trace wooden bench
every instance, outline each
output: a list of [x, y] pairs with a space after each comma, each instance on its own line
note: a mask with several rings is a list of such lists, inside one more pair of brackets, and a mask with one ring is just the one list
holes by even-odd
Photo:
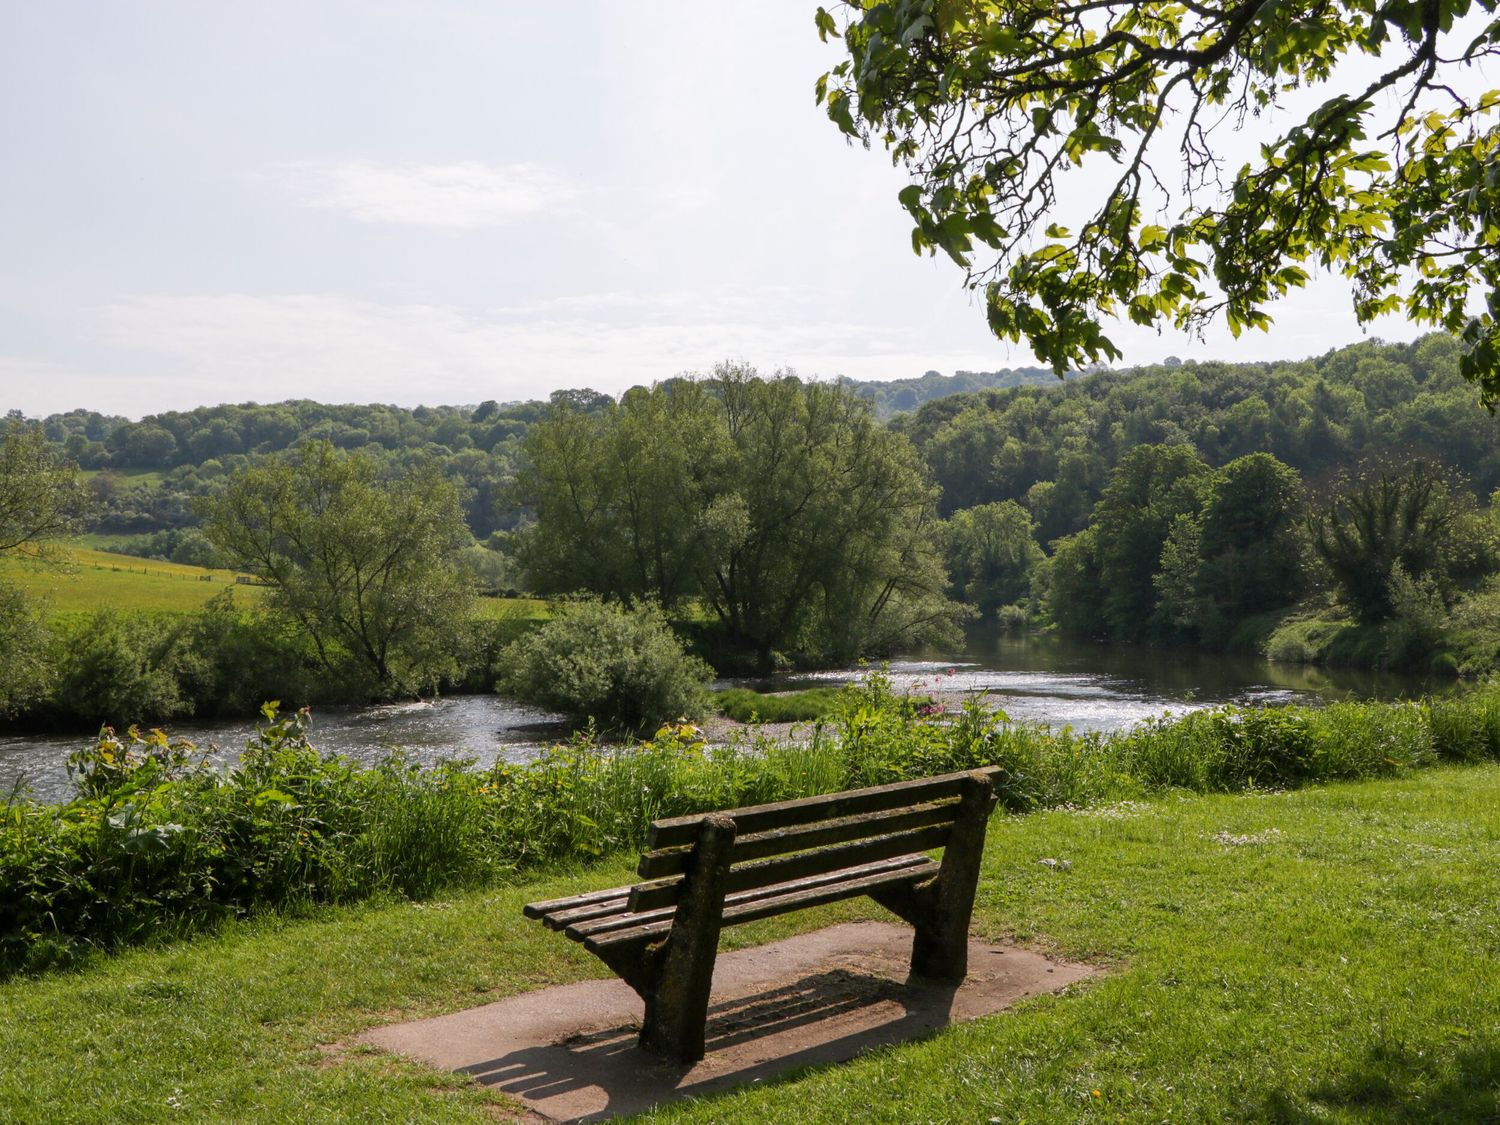
[[[662, 820], [652, 823], [635, 885], [529, 904], [524, 913], [584, 944], [642, 997], [646, 1007], [639, 1045], [654, 1053], [687, 1063], [703, 1058], [710, 987], [720, 928], [865, 894], [915, 927], [910, 970], [918, 976], [956, 983], [966, 976], [969, 925], [998, 769], [986, 769], [752, 807]], [[941, 864], [924, 853], [943, 847]]]

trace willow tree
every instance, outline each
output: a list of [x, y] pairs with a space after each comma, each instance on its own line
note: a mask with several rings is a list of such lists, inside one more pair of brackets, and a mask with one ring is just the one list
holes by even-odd
[[[51, 541], [78, 529], [88, 506], [87, 497], [77, 478], [77, 464], [57, 454], [41, 428], [12, 418], [0, 426], [0, 556], [20, 554], [46, 558]], [[18, 712], [44, 695], [51, 670], [48, 652], [49, 637], [41, 610], [22, 588], [0, 580], [0, 718]]]
[[292, 456], [276, 458], [234, 476], [221, 494], [199, 505], [208, 536], [232, 563], [263, 578], [271, 587], [269, 605], [307, 638], [325, 671], [366, 682], [375, 694], [427, 688], [456, 670], [455, 641], [468, 617], [470, 589], [457, 564], [457, 552], [473, 543], [463, 520], [457, 488], [432, 464], [420, 466], [399, 478], [383, 478], [376, 463], [366, 455], [342, 453], [326, 442], [309, 442]]
[[38, 553], [52, 540], [78, 530], [88, 507], [87, 495], [78, 480], [78, 464], [58, 454], [40, 427], [11, 419], [0, 426], [0, 553]]
[[519, 489], [536, 520], [522, 535], [518, 552], [534, 589], [545, 592], [585, 591], [619, 599], [649, 599], [667, 605], [698, 604], [714, 619], [726, 643], [768, 666], [779, 653], [826, 659], [845, 658], [944, 635], [961, 612], [943, 593], [946, 577], [939, 552], [935, 494], [909, 441], [878, 426], [866, 405], [841, 386], [802, 382], [794, 377], [759, 378], [751, 369], [725, 365], [703, 380], [678, 379], [626, 393], [618, 404], [589, 417], [563, 403], [529, 431]]
[[[1461, 369], [1493, 408], [1500, 390], [1500, 91], [1486, 89], [1476, 66], [1500, 51], [1496, 0], [1094, 0], [1045, 4], [1032, 0], [850, 0], [816, 15], [821, 36], [841, 35], [849, 57], [818, 80], [817, 97], [849, 137], [884, 145], [913, 178], [898, 198], [912, 216], [914, 250], [949, 254], [984, 294], [989, 326], [1001, 338], [1025, 342], [1058, 372], [1122, 355], [1105, 331], [1105, 321], [1123, 316], [1140, 325], [1199, 329], [1221, 315], [1232, 332], [1269, 325], [1268, 303], [1302, 286], [1314, 268], [1349, 278], [1361, 323], [1391, 311], [1462, 335]], [[1226, 168], [1227, 138], [1296, 90], [1321, 91], [1320, 103], [1266, 140], [1253, 160]], [[1057, 221], [1063, 195], [1081, 219], [1070, 230]]]

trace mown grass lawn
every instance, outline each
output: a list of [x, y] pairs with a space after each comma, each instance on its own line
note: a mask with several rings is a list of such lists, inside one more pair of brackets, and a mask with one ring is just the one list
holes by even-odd
[[[1190, 797], [994, 820], [974, 928], [1109, 966], [1103, 978], [926, 1040], [658, 1114], [663, 1120], [722, 1121], [1492, 1121], [1500, 1119], [1500, 766], [1436, 769], [1407, 779], [1312, 788], [1278, 795]], [[401, 1121], [492, 1120], [507, 1102], [460, 1079], [393, 1058], [339, 1046], [366, 1026], [465, 1008], [519, 991], [604, 973], [580, 948], [520, 918], [522, 903], [630, 878], [624, 858], [579, 875], [421, 904], [390, 904], [236, 927], [221, 935], [162, 949], [134, 951], [70, 973], [0, 984], [0, 1119], [24, 1121]], [[840, 918], [880, 915], [873, 905], [848, 904], [726, 934], [733, 944], [757, 942]]]

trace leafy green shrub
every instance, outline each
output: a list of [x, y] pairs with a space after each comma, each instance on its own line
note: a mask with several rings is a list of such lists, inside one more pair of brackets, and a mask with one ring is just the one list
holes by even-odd
[[185, 685], [202, 674], [202, 660], [193, 649], [190, 619], [168, 614], [124, 614], [108, 610], [63, 621], [53, 626], [53, 665], [56, 670], [55, 687], [44, 709], [52, 712], [55, 720], [68, 723], [125, 725], [193, 714], [194, 702]]
[[606, 729], [644, 730], [674, 718], [695, 718], [702, 714], [708, 701], [706, 686], [714, 672], [704, 661], [686, 654], [658, 607], [645, 605], [627, 608], [593, 599], [568, 603], [540, 628], [514, 642], [504, 651], [498, 689], [529, 703], [562, 713], [581, 723], [591, 719]]
[[1434, 750], [1441, 758], [1463, 762], [1474, 762], [1489, 758], [1500, 758], [1500, 681], [1492, 680], [1487, 690], [1473, 691], [1432, 700], [1427, 709]]
[[1270, 660], [1291, 663], [1323, 664], [1327, 662], [1329, 646], [1339, 634], [1357, 628], [1345, 618], [1314, 617], [1286, 621], [1273, 631], [1266, 644], [1266, 655]]
[[41, 612], [34, 602], [22, 589], [9, 583], [0, 582], [0, 719], [7, 718], [26, 710], [47, 694], [52, 668], [49, 652], [49, 634]]
[[1500, 581], [1492, 580], [1488, 587], [1462, 599], [1454, 606], [1451, 617], [1451, 631], [1448, 640], [1454, 647], [1456, 663], [1461, 674], [1480, 674], [1500, 667]]
[[69, 761], [79, 797], [61, 806], [14, 802], [0, 807], [0, 971], [43, 967], [68, 960], [90, 947], [110, 947], [156, 935], [181, 933], [268, 907], [356, 900], [383, 893], [422, 895], [495, 876], [499, 860], [491, 848], [493, 804], [484, 795], [485, 778], [454, 763], [418, 769], [394, 760], [374, 769], [320, 754], [307, 743], [305, 712], [278, 719], [271, 708], [267, 723], [234, 768], [222, 772], [206, 768], [188, 743], [170, 741], [164, 734], [103, 731], [96, 744]]
[[1429, 663], [1443, 636], [1448, 614], [1441, 592], [1433, 576], [1411, 577], [1399, 563], [1393, 567], [1388, 584], [1392, 615], [1386, 626], [1387, 656], [1390, 666], [1400, 668], [1418, 667]]
[[805, 721], [824, 718], [835, 709], [840, 695], [839, 688], [817, 688], [788, 693], [767, 694], [744, 688], [730, 688], [714, 693], [716, 705], [721, 713], [737, 722], [748, 723], [757, 721], [771, 723]]
[[254, 715], [266, 699], [301, 702], [361, 701], [367, 697], [317, 668], [308, 644], [276, 617], [237, 604], [231, 589], [213, 597], [193, 619], [191, 643], [200, 660], [191, 693], [197, 715]]
[[1024, 606], [1017, 604], [1008, 604], [1003, 606], [998, 610], [996, 618], [998, 628], [1002, 631], [1020, 631], [1026, 629], [1030, 622], [1029, 614]]

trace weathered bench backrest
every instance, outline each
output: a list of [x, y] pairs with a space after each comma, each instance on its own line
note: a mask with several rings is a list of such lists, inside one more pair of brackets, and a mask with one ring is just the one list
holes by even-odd
[[[867, 894], [913, 926], [912, 972], [937, 979], [961, 982], [967, 970], [967, 933], [998, 770], [981, 770], [721, 812], [661, 820], [653, 823], [638, 870], [643, 883], [526, 905], [525, 913], [585, 944], [645, 999], [641, 1045], [684, 1063], [702, 1058], [713, 964], [722, 927]], [[924, 853], [946, 848], [941, 865]]]
[[[738, 809], [727, 812], [735, 826], [726, 891], [732, 893], [766, 887], [945, 847], [959, 811], [966, 773], [939, 777]], [[704, 815], [657, 820], [650, 828], [647, 851], [639, 862], [638, 875], [650, 881], [633, 887], [628, 910], [638, 912], [674, 905], [682, 894], [683, 876], [692, 862], [692, 849]]]

